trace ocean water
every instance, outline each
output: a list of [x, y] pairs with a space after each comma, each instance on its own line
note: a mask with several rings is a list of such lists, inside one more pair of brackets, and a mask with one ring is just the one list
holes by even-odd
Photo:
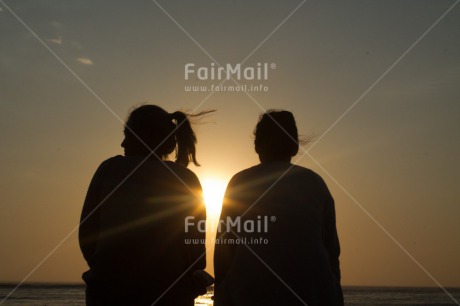
[[[424, 305], [460, 305], [460, 288], [447, 288], [447, 291], [452, 295], [453, 299], [439, 288], [403, 288], [381, 287], [344, 287], [345, 305], [358, 305], [362, 306], [381, 305], [403, 305], [407, 306]], [[40, 284], [28, 284], [20, 287], [5, 301], [5, 297], [14, 289], [15, 285], [11, 284], [0, 285], [0, 305], [5, 306], [54, 306], [73, 305], [84, 306], [84, 285], [62, 285]], [[213, 305], [212, 298], [213, 293], [210, 289], [207, 294], [196, 299], [195, 306]]]

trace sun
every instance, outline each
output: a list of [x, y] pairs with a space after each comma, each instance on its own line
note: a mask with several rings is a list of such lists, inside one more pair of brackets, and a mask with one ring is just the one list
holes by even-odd
[[227, 184], [228, 183], [223, 180], [215, 178], [207, 178], [201, 181], [203, 190], [203, 195], [208, 217], [213, 218], [218, 218], [220, 214], [224, 195]]

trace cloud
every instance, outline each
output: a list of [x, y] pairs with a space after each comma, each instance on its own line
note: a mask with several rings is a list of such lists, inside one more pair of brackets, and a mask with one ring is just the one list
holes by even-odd
[[93, 61], [90, 59], [86, 57], [80, 57], [76, 59], [79, 63], [86, 65], [93, 65]]
[[63, 41], [62, 38], [56, 38], [54, 39], [47, 39], [48, 42], [59, 45], [62, 45]]

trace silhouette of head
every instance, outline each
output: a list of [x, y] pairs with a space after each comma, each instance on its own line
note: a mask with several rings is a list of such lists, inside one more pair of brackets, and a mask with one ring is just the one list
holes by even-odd
[[273, 161], [290, 161], [292, 157], [297, 154], [299, 147], [298, 133], [294, 117], [291, 112], [282, 110], [270, 110], [260, 116], [258, 123], [254, 132], [255, 138], [255, 149], [259, 156], [260, 162]]
[[124, 148], [126, 156], [138, 155], [145, 156], [152, 153], [159, 158], [166, 159], [169, 154], [176, 150], [176, 162], [186, 167], [191, 162], [198, 166], [195, 154], [196, 137], [186, 113], [178, 111], [170, 114], [160, 107], [155, 105], [144, 105], [135, 109], [131, 112], [125, 125], [124, 133], [125, 137], [121, 145]]

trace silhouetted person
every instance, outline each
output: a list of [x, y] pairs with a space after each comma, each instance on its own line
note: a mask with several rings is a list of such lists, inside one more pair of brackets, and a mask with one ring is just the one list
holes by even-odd
[[[205, 244], [186, 244], [184, 239], [189, 238], [205, 239], [205, 233], [198, 232], [196, 227], [190, 227], [187, 233], [184, 229], [184, 219], [188, 216], [194, 216], [196, 221], [207, 219], [201, 196], [201, 185], [196, 175], [185, 167], [191, 162], [198, 165], [195, 155], [196, 138], [186, 114], [180, 112], [168, 113], [160, 107], [152, 105], [144, 105], [132, 111], [125, 125], [123, 146], [126, 156], [115, 156], [103, 162], [97, 170], [90, 184], [83, 208], [79, 233], [80, 247], [90, 269], [82, 275], [87, 285], [87, 305], [153, 305], [194, 305], [194, 299], [198, 294], [192, 275], [193, 271], [205, 269]], [[176, 162], [168, 161], [166, 157], [176, 149]]]
[[[269, 111], [261, 116], [255, 130], [255, 149], [259, 156], [261, 163], [234, 175], [228, 185], [220, 218], [224, 225], [217, 234], [214, 262], [215, 268], [215, 306], [229, 306], [306, 305], [343, 305], [343, 297], [340, 282], [339, 255], [340, 249], [336, 226], [334, 202], [325, 183], [319, 175], [308, 169], [290, 163], [292, 157], [296, 155], [299, 149], [297, 128], [292, 113], [285, 111]], [[259, 231], [256, 222], [252, 232], [244, 229], [244, 223], [249, 220], [262, 222]], [[238, 233], [237, 224], [225, 222], [229, 216], [234, 223], [240, 215], [241, 229]], [[233, 232], [225, 233], [229, 228]], [[245, 238], [247, 244], [242, 243]]]

